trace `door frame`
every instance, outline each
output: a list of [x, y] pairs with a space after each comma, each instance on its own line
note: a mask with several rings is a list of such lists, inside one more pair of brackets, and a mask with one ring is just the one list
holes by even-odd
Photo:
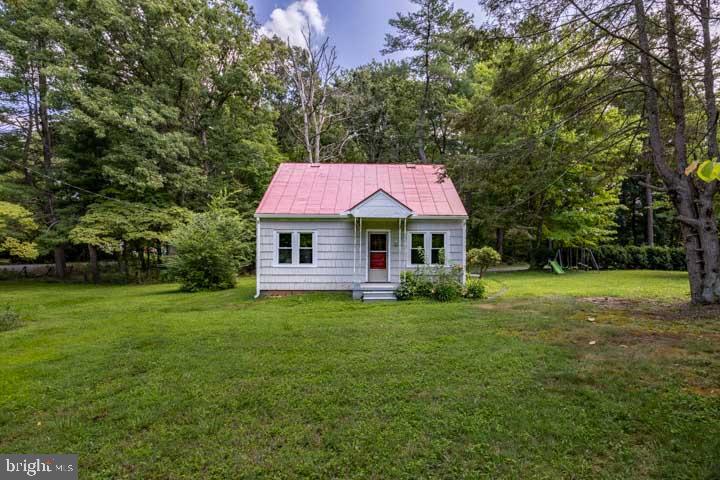
[[386, 261], [387, 273], [387, 281], [383, 283], [391, 283], [391, 257], [392, 235], [390, 229], [366, 229], [366, 241], [365, 256], [366, 260], [365, 265], [365, 283], [369, 282], [370, 258], [370, 233], [386, 233], [386, 241], [387, 257]]

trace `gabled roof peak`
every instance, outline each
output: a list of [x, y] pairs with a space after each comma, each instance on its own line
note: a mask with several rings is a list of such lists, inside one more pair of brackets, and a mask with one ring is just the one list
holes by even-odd
[[406, 218], [410, 216], [414, 213], [411, 209], [384, 190], [380, 188], [365, 198], [349, 209], [346, 213], [355, 217], [372, 218]]

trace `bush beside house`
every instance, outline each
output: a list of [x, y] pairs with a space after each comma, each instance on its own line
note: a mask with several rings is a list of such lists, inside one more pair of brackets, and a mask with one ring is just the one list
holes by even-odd
[[168, 273], [172, 279], [181, 283], [181, 289], [185, 291], [217, 290], [234, 287], [236, 276], [254, 261], [254, 223], [239, 216], [236, 211], [227, 207], [193, 215], [192, 221], [174, 231], [171, 242], [176, 250], [176, 255], [169, 260]]
[[486, 246], [486, 247], [470, 249], [467, 253], [467, 263], [469, 270], [473, 273], [477, 273], [481, 278], [488, 269], [500, 263], [502, 259], [500, 254], [495, 249]]
[[429, 298], [443, 302], [456, 300], [462, 297], [473, 299], [483, 298], [485, 290], [483, 283], [477, 279], [467, 279], [465, 286], [460, 281], [462, 273], [458, 266], [451, 269], [441, 268], [420, 268], [414, 271], [406, 271], [401, 273], [401, 282], [395, 293], [398, 300], [408, 300], [420, 298]]

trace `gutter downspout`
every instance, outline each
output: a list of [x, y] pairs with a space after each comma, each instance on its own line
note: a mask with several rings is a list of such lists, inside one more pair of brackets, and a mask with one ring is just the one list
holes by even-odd
[[259, 298], [260, 294], [260, 260], [259, 255], [260, 251], [259, 247], [260, 243], [260, 218], [256, 217], [256, 293], [254, 297], [255, 299]]

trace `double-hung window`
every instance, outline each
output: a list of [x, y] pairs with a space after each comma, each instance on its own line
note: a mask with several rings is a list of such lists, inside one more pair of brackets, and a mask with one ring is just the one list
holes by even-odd
[[413, 265], [420, 265], [425, 264], [425, 257], [426, 259], [424, 239], [425, 235], [424, 233], [411, 233], [411, 242], [410, 263]]
[[410, 250], [409, 255], [410, 265], [416, 266], [423, 265], [446, 265], [445, 253], [446, 245], [446, 234], [443, 232], [411, 232], [409, 235], [409, 244]]
[[276, 244], [275, 263], [278, 265], [291, 265], [310, 266], [314, 265], [315, 257], [314, 251], [316, 243], [315, 232], [276, 232]]

